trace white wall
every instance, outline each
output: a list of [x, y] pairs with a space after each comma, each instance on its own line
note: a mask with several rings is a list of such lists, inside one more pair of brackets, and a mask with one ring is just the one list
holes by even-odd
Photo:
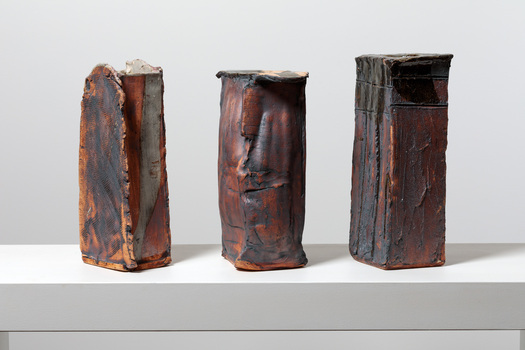
[[353, 141], [355, 56], [368, 53], [431, 52], [454, 54], [450, 76], [447, 220], [447, 242], [525, 242], [525, 186], [521, 185], [525, 164], [522, 148], [525, 117], [523, 110], [525, 91], [525, 1], [410, 1], [406, 0], [356, 1], [215, 1], [211, 0], [173, 1], [4, 1], [0, 2], [0, 150], [0, 244], [78, 243], [78, 187], [77, 176], [80, 104], [84, 80], [96, 63], [106, 62], [121, 70], [126, 60], [140, 58], [165, 69], [165, 105], [172, 234], [174, 243], [218, 243], [220, 239], [216, 170], [220, 83], [213, 75], [221, 69], [277, 69], [306, 70], [310, 72], [307, 88], [307, 214], [304, 241], [308, 243], [346, 243], [348, 239], [350, 196], [351, 150]]
[[220, 82], [213, 76], [220, 69], [275, 69], [308, 70], [311, 76], [307, 85], [307, 213], [304, 239], [305, 243], [344, 243], [348, 240], [350, 196], [351, 154], [353, 140], [355, 56], [368, 53], [429, 52], [454, 53], [450, 76], [447, 220], [447, 242], [525, 242], [525, 221], [520, 218], [525, 211], [525, 187], [520, 185], [525, 169], [525, 158], [521, 150], [525, 120], [523, 109], [525, 66], [521, 61], [525, 53], [525, 2], [521, 1], [329, 1], [106, 1], [18, 1], [2, 1], [0, 13], [0, 114], [2, 121], [0, 132], [0, 220], [2, 224], [0, 244], [23, 243], [78, 243], [78, 187], [77, 176], [80, 106], [84, 79], [96, 63], [106, 62], [121, 70], [128, 59], [141, 58], [165, 70], [165, 104], [172, 234], [174, 243], [218, 243], [220, 239], [216, 172]]

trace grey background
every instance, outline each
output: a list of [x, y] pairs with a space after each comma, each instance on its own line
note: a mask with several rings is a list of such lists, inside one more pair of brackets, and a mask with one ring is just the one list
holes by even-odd
[[[449, 145], [447, 153], [447, 242], [525, 242], [524, 200], [525, 190], [521, 183], [525, 165], [522, 149], [525, 121], [523, 109], [525, 66], [522, 62], [525, 51], [525, 1], [390, 1], [231, 1], [196, 0], [192, 1], [35, 1], [20, 0], [0, 2], [0, 150], [0, 244], [53, 244], [78, 243], [78, 154], [80, 103], [85, 78], [97, 63], [104, 62], [123, 70], [126, 60], [141, 58], [153, 65], [162, 66], [165, 74], [165, 106], [172, 237], [174, 243], [220, 243], [220, 227], [217, 202], [217, 147], [220, 83], [214, 76], [217, 71], [225, 69], [284, 69], [310, 71], [307, 89], [307, 211], [304, 243], [346, 243], [348, 239], [350, 198], [351, 152], [353, 143], [355, 56], [368, 53], [433, 52], [454, 54], [449, 81]], [[392, 339], [384, 336], [384, 343], [392, 346]]]
[[163, 66], [165, 74], [165, 105], [172, 236], [174, 243], [220, 243], [220, 231], [217, 200], [217, 149], [220, 81], [213, 76], [221, 69], [284, 69], [309, 71], [311, 76], [307, 84], [307, 211], [304, 243], [343, 243], [348, 241], [354, 111], [355, 56], [366, 53], [429, 52], [454, 53], [450, 78], [447, 216], [447, 242], [525, 242], [525, 221], [520, 218], [525, 209], [525, 187], [520, 185], [525, 169], [524, 155], [521, 151], [525, 121], [522, 108], [525, 68], [521, 61], [525, 51], [525, 3], [521, 1], [326, 1], [112, 1], [92, 0], [88, 2], [62, 1], [3, 1], [0, 13], [1, 66], [0, 103], [1, 190], [0, 199], [1, 244], [78, 243], [78, 154], [80, 103], [85, 78], [96, 63], [105, 62], [123, 70], [126, 60], [141, 58], [153, 65]]

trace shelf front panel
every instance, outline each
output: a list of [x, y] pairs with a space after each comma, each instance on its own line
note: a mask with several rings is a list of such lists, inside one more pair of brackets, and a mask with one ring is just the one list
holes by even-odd
[[406, 270], [384, 271], [356, 262], [351, 258], [345, 245], [308, 245], [304, 248], [311, 262], [302, 269], [256, 272], [237, 271], [220, 256], [220, 247], [215, 245], [173, 246], [174, 263], [167, 267], [135, 273], [123, 273], [83, 264], [78, 246], [0, 246], [0, 331], [119, 331], [228, 330], [414, 330], [477, 329], [525, 329], [525, 244], [448, 244], [447, 249], [447, 264], [442, 267]]

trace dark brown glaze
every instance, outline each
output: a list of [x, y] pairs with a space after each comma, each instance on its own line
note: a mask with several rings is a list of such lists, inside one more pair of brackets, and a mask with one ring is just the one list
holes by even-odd
[[385, 269], [437, 266], [444, 264], [446, 167], [445, 154], [447, 143], [448, 73], [452, 55], [366, 55], [357, 58], [356, 115], [352, 175], [350, 252], [356, 260]]
[[82, 107], [79, 160], [79, 175], [80, 195], [79, 199], [80, 245], [84, 261], [106, 267], [124, 270], [131, 270], [137, 267], [132, 249], [131, 218], [128, 198], [130, 189], [128, 174], [128, 164], [125, 143], [126, 128], [123, 111], [125, 98], [117, 73], [111, 66], [98, 65], [86, 79]]
[[[171, 261], [171, 238], [169, 208], [169, 195], [167, 178], [166, 155], [166, 136], [165, 128], [163, 99], [161, 112], [162, 111], [160, 123], [160, 143], [159, 141], [161, 163], [160, 164], [160, 184], [154, 209], [150, 219], [146, 228], [141, 264], [146, 268], [156, 264], [159, 266], [168, 265]], [[164, 85], [162, 85], [162, 98], [164, 91]]]
[[[129, 271], [164, 266], [170, 263], [170, 236], [167, 179], [165, 161], [165, 134], [162, 107], [160, 113], [160, 129], [153, 132], [161, 135], [158, 143], [160, 158], [151, 176], [160, 178], [160, 185], [155, 191], [157, 195], [151, 215], [147, 220], [143, 241], [139, 246], [137, 242], [136, 231], [141, 214], [141, 175], [141, 169], [144, 165], [141, 159], [143, 132], [152, 133], [143, 124], [146, 96], [146, 85], [150, 76], [146, 74], [134, 74], [118, 73], [109, 65], [101, 65], [96, 67], [86, 81], [82, 105], [79, 172], [80, 194], [80, 224], [81, 248], [83, 259], [86, 263], [123, 271]], [[156, 103], [162, 103], [162, 93], [154, 99], [161, 99]], [[162, 71], [157, 78], [162, 80]]]
[[156, 97], [161, 105], [160, 116], [149, 116], [149, 118], [160, 117], [158, 147], [160, 151], [159, 164], [150, 168], [149, 174], [160, 177], [160, 183], [158, 188], [154, 207], [151, 214], [147, 219], [141, 251], [141, 258], [137, 261], [139, 265], [137, 269], [142, 269], [167, 265], [170, 261], [171, 239], [169, 223], [169, 209], [167, 175], [166, 166], [165, 128], [163, 110], [163, 92], [162, 69], [157, 69], [158, 73], [128, 74], [122, 71], [119, 75], [126, 95], [125, 110], [125, 117], [127, 129], [126, 140], [131, 188], [129, 200], [132, 217], [132, 233], [135, 238], [135, 229], [139, 221], [140, 205], [141, 167], [146, 166], [141, 160], [143, 133], [144, 128], [143, 121], [146, 100], [153, 97], [147, 96], [146, 85], [159, 82], [161, 86], [160, 95]]
[[130, 192], [128, 198], [132, 223], [132, 228], [136, 228], [140, 212], [140, 163], [141, 145], [140, 141], [143, 106], [143, 101], [145, 82], [145, 75], [133, 76], [119, 75], [122, 83], [122, 88], [125, 95], [124, 114], [126, 130], [125, 143], [128, 165], [128, 175], [130, 186]]
[[305, 162], [306, 158], [305, 129], [305, 93], [306, 73], [263, 71], [228, 71], [217, 73], [222, 80], [218, 167], [219, 187], [219, 205], [222, 228], [223, 256], [240, 269], [251, 270], [265, 270], [300, 267], [306, 264], [307, 260], [301, 244], [305, 211]]

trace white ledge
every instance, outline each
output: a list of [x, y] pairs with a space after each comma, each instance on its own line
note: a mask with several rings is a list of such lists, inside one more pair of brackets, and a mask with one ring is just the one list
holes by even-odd
[[443, 267], [385, 271], [356, 262], [350, 256], [346, 245], [306, 245], [305, 249], [309, 262], [306, 267], [298, 269], [257, 272], [238, 271], [220, 255], [219, 245], [173, 245], [172, 257], [174, 261], [169, 267], [130, 273], [119, 272], [84, 264], [77, 245], [22, 245], [0, 246], [0, 331], [141, 331], [220, 330], [466, 330], [525, 329], [525, 244], [448, 244], [446, 248], [447, 262]]

